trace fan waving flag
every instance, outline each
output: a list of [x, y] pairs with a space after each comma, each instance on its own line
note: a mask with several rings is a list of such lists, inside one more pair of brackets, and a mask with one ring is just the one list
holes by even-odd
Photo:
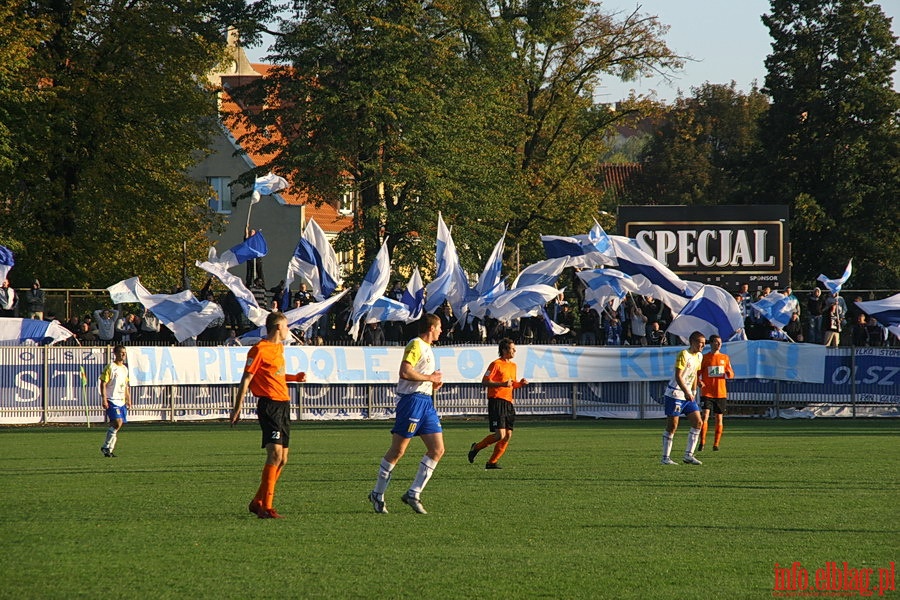
[[881, 300], [867, 301], [859, 301], [855, 302], [856, 306], [866, 313], [868, 316], [873, 317], [882, 325], [886, 327], [892, 333], [900, 339], [900, 292], [890, 297]]
[[286, 189], [289, 186], [287, 180], [270, 172], [266, 176], [255, 178], [254, 187], [251, 203], [258, 203], [262, 195], [270, 195]]
[[846, 282], [852, 274], [852, 258], [848, 263], [848, 264], [842, 276], [837, 279], [829, 279], [826, 275], [822, 274], [818, 276], [817, 280], [823, 283], [829, 291], [835, 294], [839, 293]]
[[15, 264], [12, 251], [0, 244], [0, 283], [7, 278], [9, 272]]
[[356, 339], [361, 321], [373, 306], [376, 300], [383, 296], [390, 279], [390, 261], [387, 244], [387, 240], [385, 240], [374, 261], [361, 284], [354, 299], [350, 323], [350, 328], [349, 332], [351, 339]]
[[777, 292], [772, 292], [756, 302], [749, 305], [766, 319], [774, 326], [781, 328], [785, 327], [791, 319], [792, 314], [795, 312], [795, 301], [789, 297]]
[[261, 231], [257, 231], [239, 244], [224, 252], [221, 257], [217, 257], [215, 249], [211, 247], [209, 253], [208, 262], [222, 265], [227, 269], [244, 263], [252, 259], [261, 258], [267, 255], [268, 251], [267, 243]]
[[707, 337], [717, 333], [725, 342], [732, 338], [734, 334], [743, 328], [743, 319], [738, 305], [733, 295], [720, 287], [711, 285], [704, 285], [701, 289], [682, 309], [674, 318], [667, 329], [668, 332], [677, 335], [687, 340], [693, 331], [699, 331]]

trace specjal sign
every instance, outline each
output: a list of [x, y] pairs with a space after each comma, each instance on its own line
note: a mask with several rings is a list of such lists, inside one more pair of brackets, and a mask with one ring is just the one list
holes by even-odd
[[618, 212], [618, 230], [620, 234], [635, 239], [641, 248], [684, 279], [717, 285], [734, 292], [745, 282], [753, 290], [769, 287], [773, 289], [782, 289], [790, 284], [790, 245], [788, 221], [788, 207], [779, 205], [745, 206], [728, 205], [724, 206], [620, 206]]

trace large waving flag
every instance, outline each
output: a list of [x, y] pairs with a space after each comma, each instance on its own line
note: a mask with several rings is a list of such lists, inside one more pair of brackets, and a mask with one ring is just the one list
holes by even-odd
[[858, 307], [869, 316], [874, 318], [896, 336], [900, 339], [900, 293], [884, 299], [871, 301], [858, 301], [854, 303]]
[[616, 265], [616, 257], [609, 236], [605, 233], [600, 225], [595, 223], [595, 225], [588, 234], [569, 236], [541, 236], [541, 240], [548, 259], [567, 257], [572, 257], [571, 266], [582, 267], [595, 267], [601, 265]]
[[398, 321], [406, 323], [414, 322], [420, 318], [424, 309], [424, 288], [418, 268], [416, 268], [410, 278], [400, 300], [395, 300], [386, 296], [381, 297], [376, 299], [366, 318], [365, 323], [391, 321]]
[[15, 263], [12, 251], [0, 244], [0, 283], [7, 278], [9, 272]]
[[498, 293], [506, 290], [497, 288], [502, 281], [502, 263], [505, 240], [505, 236], [508, 229], [508, 224], [502, 236], [493, 249], [491, 254], [486, 263], [484, 269], [477, 282], [475, 288], [478, 297], [484, 296], [490, 293]]
[[208, 262], [222, 265], [227, 269], [244, 263], [252, 259], [261, 258], [267, 255], [268, 249], [266, 241], [261, 231], [257, 231], [242, 242], [236, 245], [223, 253], [221, 257], [217, 257], [215, 248], [211, 247], [209, 251]]
[[562, 326], [551, 319], [544, 307], [541, 307], [540, 311], [545, 327], [550, 335], [564, 335], [570, 331], [569, 327]]
[[459, 262], [459, 258], [450, 232], [439, 213], [438, 219], [436, 253], [437, 272], [434, 280], [426, 285], [426, 299], [425, 310], [433, 313], [445, 300], [449, 301], [455, 312], [460, 313], [462, 305], [467, 299], [469, 292], [468, 279]]
[[287, 188], [288, 184], [287, 180], [270, 172], [265, 176], [256, 178], [254, 184], [254, 190], [252, 196], [251, 205], [260, 201], [262, 195], [268, 195], [276, 193]]
[[639, 293], [639, 287], [632, 277], [618, 270], [606, 268], [578, 272], [577, 275], [585, 285], [585, 303], [601, 312], [612, 299], [613, 303], [612, 309], [616, 310], [628, 292]]
[[749, 305], [766, 319], [774, 326], [781, 328], [787, 325], [795, 311], [796, 305], [795, 301], [789, 297], [777, 292], [772, 292], [755, 303]]
[[540, 284], [547, 285], [554, 285], [565, 268], [569, 266], [573, 266], [574, 258], [567, 256], [549, 259], [538, 262], [528, 266], [520, 272], [516, 279], [512, 284], [511, 289], [532, 285]]
[[699, 331], [707, 337], [717, 333], [725, 342], [730, 339], [743, 328], [743, 319], [739, 307], [732, 294], [717, 286], [709, 285], [703, 285], [701, 289], [681, 310], [673, 319], [666, 331], [687, 340], [693, 331]]
[[401, 298], [401, 302], [408, 308], [411, 321], [418, 320], [422, 315], [424, 311], [425, 299], [425, 288], [418, 267], [416, 267], [411, 276]]
[[851, 259], [841, 277], [836, 279], [829, 279], [826, 275], [822, 274], [818, 276], [817, 280], [825, 284], [827, 289], [834, 294], [839, 293], [843, 286], [852, 274], [852, 259]]
[[252, 293], [245, 285], [242, 279], [232, 274], [221, 264], [195, 261], [197, 267], [217, 277], [235, 296], [244, 313], [253, 324], [260, 326], [264, 324], [269, 312], [258, 305], [256, 298]]
[[[320, 318], [329, 312], [333, 306], [343, 298], [350, 290], [345, 290], [321, 302], [312, 303], [284, 312], [284, 314], [287, 319], [289, 329], [299, 329], [305, 332]], [[256, 340], [266, 337], [268, 331], [263, 323], [261, 326], [253, 330], [247, 332], [240, 337], [241, 343], [255, 343]]]
[[668, 267], [640, 249], [636, 242], [632, 239], [621, 236], [609, 236], [615, 252], [619, 270], [624, 273], [630, 275], [638, 287], [639, 293], [656, 297], [669, 306], [673, 313], [679, 313], [702, 288], [703, 284], [698, 282], [684, 281], [672, 272]]
[[286, 296], [295, 277], [301, 276], [309, 282], [311, 294], [320, 302], [330, 297], [342, 282], [339, 263], [336, 254], [325, 233], [314, 219], [310, 219], [306, 226], [299, 242], [289, 263], [285, 281]]
[[206, 301], [200, 302], [193, 295], [189, 289], [176, 294], [150, 294], [140, 282], [138, 277], [134, 277], [110, 287], [120, 292], [126, 288], [146, 308], [154, 313], [172, 332], [179, 343], [204, 331], [211, 322], [217, 319], [224, 319], [224, 314], [221, 308], [217, 303]]
[[73, 336], [72, 332], [66, 329], [56, 320], [50, 321], [16, 318], [0, 318], [0, 346], [35, 344], [54, 344]]
[[382, 298], [390, 280], [390, 261], [387, 244], [387, 240], [385, 240], [374, 261], [361, 284], [354, 299], [350, 322], [350, 328], [349, 332], [351, 339], [356, 339], [361, 321], [372, 308], [376, 300]]
[[507, 321], [511, 319], [538, 315], [545, 304], [557, 296], [561, 291], [554, 287], [540, 284], [509, 290], [499, 295], [488, 307], [487, 313], [495, 319]]

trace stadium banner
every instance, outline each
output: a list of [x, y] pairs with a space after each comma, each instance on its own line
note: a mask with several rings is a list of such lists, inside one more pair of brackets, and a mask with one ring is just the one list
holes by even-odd
[[643, 250], [664, 264], [683, 279], [716, 285], [730, 291], [737, 290], [741, 284], [749, 284], [751, 290], [759, 290], [766, 286], [776, 289], [784, 289], [791, 281], [790, 266], [789, 209], [786, 205], [724, 205], [720, 206], [619, 206], [617, 227], [619, 234], [635, 239]]
[[[519, 376], [536, 383], [663, 381], [671, 378], [675, 357], [682, 347], [611, 347], [544, 345], [522, 345], [516, 358]], [[242, 374], [249, 347], [165, 347], [131, 346], [128, 355], [132, 386], [237, 384]], [[88, 392], [96, 391], [97, 377], [105, 359], [102, 352], [84, 349], [50, 353], [45, 367], [41, 348], [30, 348], [17, 352], [0, 354], [0, 405], [38, 399], [44, 386], [62, 389], [63, 396], [77, 397], [82, 390], [81, 367], [85, 368]], [[289, 346], [285, 349], [286, 373], [306, 372], [309, 383], [350, 384], [382, 384], [396, 382], [403, 351], [402, 347], [357, 347]], [[823, 384], [826, 380], [825, 346], [767, 341], [728, 342], [723, 349], [730, 355], [737, 378], [758, 378]], [[437, 364], [446, 383], [479, 383], [489, 363], [497, 357], [496, 346], [434, 347]], [[882, 367], [887, 375], [888, 365]]]

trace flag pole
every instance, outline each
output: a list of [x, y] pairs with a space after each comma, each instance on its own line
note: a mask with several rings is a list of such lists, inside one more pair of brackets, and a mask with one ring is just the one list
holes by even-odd
[[87, 377], [83, 364], [80, 367], [81, 391], [81, 395], [82, 403], [84, 408], [86, 420], [86, 427], [90, 429], [90, 424], [89, 413], [86, 396]]

